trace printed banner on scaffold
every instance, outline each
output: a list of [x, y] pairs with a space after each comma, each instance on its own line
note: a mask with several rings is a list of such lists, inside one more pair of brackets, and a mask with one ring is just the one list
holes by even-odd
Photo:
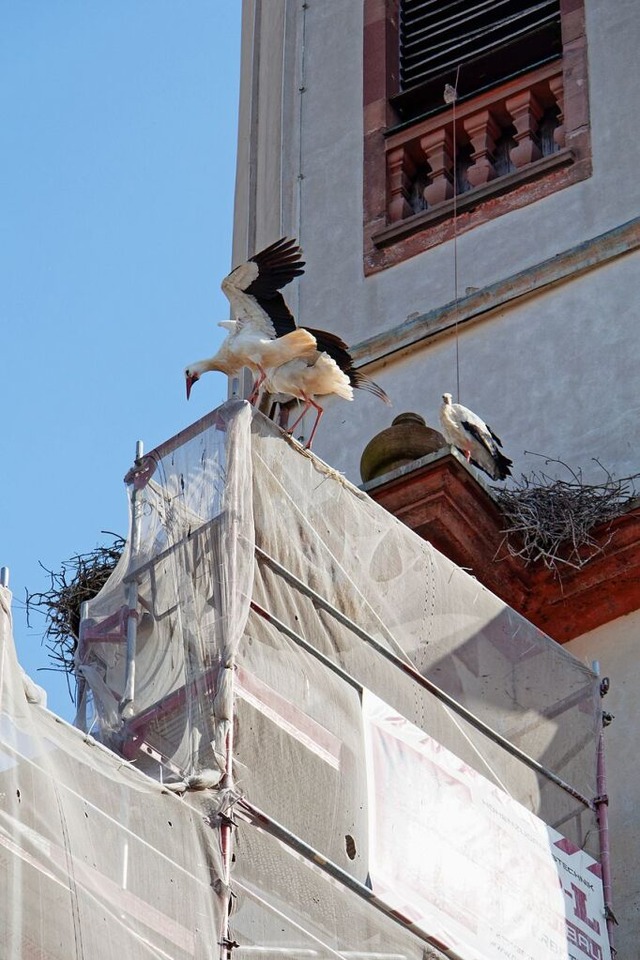
[[463, 960], [610, 960], [600, 870], [596, 861], [374, 695], [365, 690], [363, 705], [367, 760], [370, 819], [370, 874], [373, 892], [404, 917], [417, 925], [445, 950]]

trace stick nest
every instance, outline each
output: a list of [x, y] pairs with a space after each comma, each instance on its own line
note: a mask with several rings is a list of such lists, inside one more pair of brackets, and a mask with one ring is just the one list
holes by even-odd
[[46, 627], [42, 638], [48, 651], [53, 670], [65, 672], [69, 678], [74, 672], [74, 657], [79, 637], [80, 615], [81, 604], [92, 599], [105, 584], [115, 567], [124, 549], [125, 541], [120, 535], [102, 531], [113, 538], [112, 544], [98, 546], [88, 553], [78, 554], [62, 562], [59, 571], [52, 571], [40, 564], [50, 577], [50, 589], [44, 592], [27, 593], [26, 605], [28, 623], [30, 610], [35, 609], [45, 614]]
[[596, 460], [604, 475], [602, 483], [590, 484], [583, 482], [582, 470], [574, 470], [561, 460], [545, 457], [545, 464], [557, 464], [567, 471], [570, 479], [556, 479], [539, 470], [523, 476], [510, 489], [497, 489], [497, 500], [507, 522], [498, 556], [505, 547], [509, 556], [521, 558], [527, 564], [541, 563], [559, 577], [563, 567], [580, 569], [597, 555], [601, 554], [611, 540], [612, 535], [603, 543], [600, 537], [597, 541], [591, 533], [595, 528], [619, 515], [636, 496], [634, 483], [640, 475], [616, 479]]

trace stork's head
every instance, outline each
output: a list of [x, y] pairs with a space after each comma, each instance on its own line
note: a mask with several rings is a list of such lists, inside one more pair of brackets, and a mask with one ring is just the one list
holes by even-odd
[[206, 368], [204, 366], [202, 362], [197, 362], [186, 367], [184, 372], [185, 376], [186, 392], [187, 399], [189, 399], [193, 384], [199, 380], [201, 375]]
[[187, 399], [189, 399], [191, 391], [193, 384], [200, 378], [200, 374], [190, 367], [185, 368], [185, 373], [186, 393]]
[[443, 403], [446, 405], [450, 405], [452, 402], [452, 394], [450, 393], [444, 393], [442, 396]]
[[185, 368], [185, 375], [187, 398], [188, 400], [193, 385], [201, 376], [204, 372], [213, 371], [223, 372], [228, 374], [232, 372], [226, 360], [226, 356], [221, 348], [213, 357], [195, 362]]

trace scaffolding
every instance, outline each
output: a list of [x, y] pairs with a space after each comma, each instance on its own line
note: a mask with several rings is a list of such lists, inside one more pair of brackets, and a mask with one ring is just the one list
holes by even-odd
[[243, 401], [231, 401], [136, 462], [125, 478], [130, 494], [130, 533], [125, 552], [109, 583], [84, 611], [76, 663], [81, 694], [77, 720], [86, 732], [161, 785], [160, 796], [206, 821], [206, 854], [215, 909], [209, 918], [207, 952], [168, 952], [169, 956], [375, 958], [379, 960], [573, 958], [580, 942], [608, 957], [605, 911], [599, 874], [597, 755], [601, 729], [600, 678], [318, 459], [307, 453]]

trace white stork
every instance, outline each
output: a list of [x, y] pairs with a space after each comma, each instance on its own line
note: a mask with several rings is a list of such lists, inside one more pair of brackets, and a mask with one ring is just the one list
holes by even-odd
[[512, 461], [501, 453], [498, 448], [502, 446], [501, 440], [481, 418], [463, 405], [452, 402], [452, 395], [446, 392], [442, 398], [443, 402], [440, 411], [440, 420], [445, 440], [463, 453], [467, 460], [486, 473], [494, 480], [503, 480], [511, 474]]
[[370, 378], [356, 369], [346, 344], [337, 335], [324, 331], [309, 329], [317, 343], [317, 350], [314, 356], [306, 360], [301, 358], [290, 361], [269, 372], [264, 386], [271, 394], [286, 394], [303, 401], [302, 411], [288, 432], [292, 433], [310, 407], [314, 408], [317, 415], [306, 446], [310, 448], [324, 410], [315, 398], [331, 395], [337, 395], [349, 401], [353, 401], [353, 388], [368, 390], [390, 406], [390, 401], [384, 390]]
[[295, 277], [304, 273], [304, 262], [301, 258], [301, 251], [295, 240], [282, 238], [234, 269], [222, 282], [222, 289], [229, 301], [234, 319], [218, 323], [230, 332], [216, 354], [210, 358], [190, 364], [185, 370], [187, 400], [193, 385], [205, 371], [219, 371], [230, 375], [238, 373], [246, 366], [259, 374], [250, 398], [255, 398], [268, 370], [298, 358], [311, 358], [316, 353], [316, 340], [310, 332], [296, 327], [294, 319], [279, 291]]

